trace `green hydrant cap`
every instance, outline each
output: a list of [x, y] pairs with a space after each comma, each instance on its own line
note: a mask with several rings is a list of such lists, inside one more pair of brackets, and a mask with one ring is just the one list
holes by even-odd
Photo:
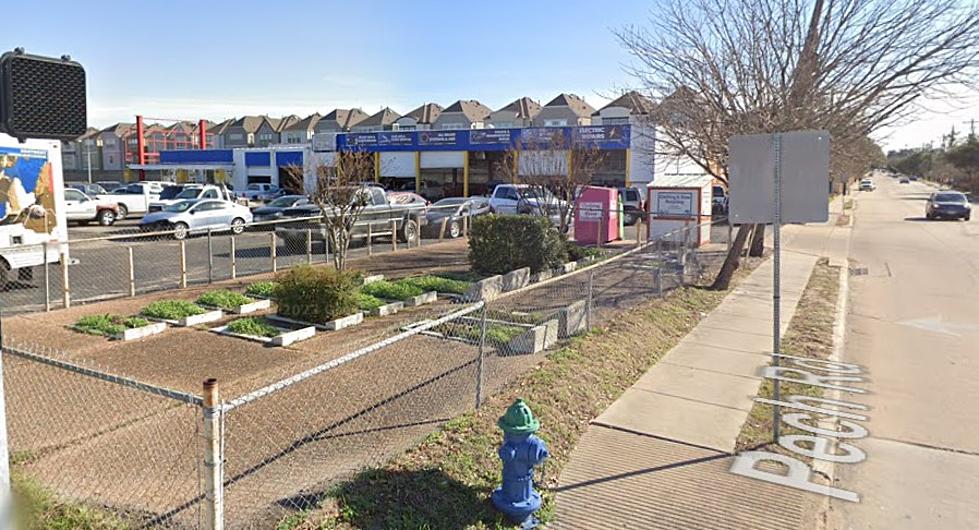
[[517, 399], [498, 420], [498, 425], [504, 432], [509, 433], [522, 434], [533, 433], [539, 430], [540, 425], [530, 409], [522, 399]]

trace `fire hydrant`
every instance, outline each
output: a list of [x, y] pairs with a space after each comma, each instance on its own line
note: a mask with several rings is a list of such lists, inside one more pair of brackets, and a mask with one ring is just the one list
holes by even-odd
[[502, 478], [502, 485], [493, 492], [491, 498], [495, 507], [524, 529], [536, 528], [538, 521], [533, 515], [541, 506], [541, 495], [533, 489], [533, 468], [547, 458], [548, 452], [545, 443], [533, 434], [539, 430], [540, 424], [524, 401], [518, 398], [499, 419], [498, 425], [504, 432], [504, 439], [498, 453], [503, 463]]

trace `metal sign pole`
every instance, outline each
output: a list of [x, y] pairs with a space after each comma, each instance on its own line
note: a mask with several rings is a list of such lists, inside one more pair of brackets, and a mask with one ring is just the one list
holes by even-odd
[[[774, 187], [773, 244], [774, 248], [773, 263], [773, 350], [772, 365], [776, 367], [780, 364], [780, 275], [780, 258], [781, 244], [780, 239], [781, 213], [781, 150], [782, 136], [777, 132], [774, 136], [774, 152], [775, 158]], [[780, 433], [780, 409], [779, 405], [773, 405], [773, 441], [778, 441]], [[773, 379], [773, 398], [777, 403], [780, 399], [780, 383], [779, 379]]]

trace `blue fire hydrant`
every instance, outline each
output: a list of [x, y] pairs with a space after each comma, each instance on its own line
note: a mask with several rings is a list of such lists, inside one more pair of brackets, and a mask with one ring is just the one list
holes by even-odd
[[541, 495], [533, 489], [533, 468], [547, 458], [548, 452], [545, 443], [533, 434], [539, 430], [540, 424], [524, 401], [518, 398], [498, 421], [498, 425], [504, 432], [504, 441], [497, 453], [503, 462], [502, 485], [493, 492], [491, 498], [495, 507], [524, 529], [536, 528], [538, 521], [533, 515], [541, 506]]

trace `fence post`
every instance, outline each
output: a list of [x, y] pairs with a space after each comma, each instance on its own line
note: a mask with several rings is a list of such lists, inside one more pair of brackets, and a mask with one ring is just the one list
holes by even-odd
[[222, 414], [218, 383], [216, 379], [206, 379], [203, 384], [203, 417], [205, 444], [205, 453], [204, 457], [205, 477], [204, 526], [205, 530], [222, 530], [224, 526], [223, 515], [223, 456], [222, 452], [223, 444], [221, 428]]
[[312, 264], [312, 230], [307, 228], [306, 235], [306, 244], [307, 264]]
[[67, 255], [62, 252], [60, 259], [62, 272], [63, 292], [63, 307], [66, 309], [70, 308], [70, 293], [69, 276]]
[[134, 255], [134, 250], [132, 246], [127, 247], [128, 252], [129, 280], [129, 289], [130, 297], [135, 297], [136, 293], [135, 280]]
[[270, 250], [271, 266], [271, 270], [273, 273], [277, 272], [277, 256], [276, 239], [276, 235], [274, 231], [270, 233]]
[[45, 310], [46, 312], [50, 311], [50, 289], [49, 268], [48, 257], [49, 259], [48, 246], [49, 241], [45, 241], [43, 249], [44, 271], [45, 302]]
[[213, 283], [213, 256], [212, 229], [208, 229], [207, 236], [208, 265], [208, 284]]
[[372, 222], [368, 222], [367, 231], [367, 252], [368, 256], [373, 256], [372, 247], [372, 240], [373, 236], [372, 229]]
[[586, 330], [592, 330], [592, 312], [593, 290], [593, 284], [594, 270], [589, 271], [586, 304]]
[[236, 279], [237, 275], [237, 270], [236, 247], [236, 236], [232, 233], [230, 240], [231, 267], [231, 279]]
[[[13, 498], [10, 483], [9, 450], [8, 450], [6, 413], [5, 406], [5, 391], [3, 383], [3, 378], [2, 355], [0, 355], [0, 525], [4, 528], [14, 528], [13, 521]], [[2, 331], [0, 331], [0, 343], [2, 343]]]
[[638, 219], [636, 223], [636, 242], [637, 246], [641, 246], [642, 226], [642, 220]]
[[449, 217], [445, 217], [442, 222], [441, 225], [438, 238], [439, 242], [442, 242], [444, 238], [444, 235]]
[[183, 239], [180, 242], [180, 288], [187, 288], [187, 279], [186, 256], [186, 243]]
[[476, 386], [475, 407], [478, 411], [480, 407], [481, 401], [483, 367], [487, 317], [487, 306], [484, 301], [481, 317], [481, 323], [480, 336], [478, 348], [478, 358], [476, 380]]
[[654, 276], [654, 284], [656, 291], [656, 296], [662, 296], [663, 292], [662, 275], [662, 266], [660, 265], [655, 269]]
[[462, 236], [464, 239], [468, 237], [469, 228], [469, 224], [470, 218], [468, 214], [467, 215], [463, 217], [462, 230]]
[[392, 252], [397, 251], [397, 224], [395, 220], [391, 220], [391, 230]]

